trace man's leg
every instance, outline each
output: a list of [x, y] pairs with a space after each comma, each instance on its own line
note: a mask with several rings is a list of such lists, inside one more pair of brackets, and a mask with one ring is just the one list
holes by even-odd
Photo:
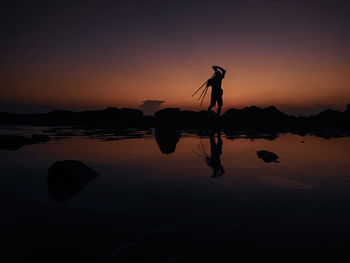
[[211, 95], [211, 102], [208, 108], [208, 112], [211, 111], [212, 107], [214, 107], [216, 103], [216, 100], [214, 96], [213, 95], [212, 93]]
[[217, 103], [218, 101], [217, 115], [220, 115], [222, 106], [223, 106], [222, 94], [221, 92], [221, 96], [219, 96], [218, 100]]

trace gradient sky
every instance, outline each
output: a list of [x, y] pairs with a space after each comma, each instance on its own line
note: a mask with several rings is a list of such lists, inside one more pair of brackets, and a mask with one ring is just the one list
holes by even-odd
[[223, 83], [225, 108], [254, 105], [261, 106], [275, 105], [288, 113], [299, 114], [308, 114], [320, 111], [327, 107], [343, 110], [350, 99], [350, 6], [349, 1], [174, 1], [62, 1], [11, 1], [0, 6], [1, 37], [0, 48], [0, 110], [23, 111], [32, 111], [49, 108], [82, 109], [104, 108], [109, 106], [138, 108], [145, 100], [164, 100], [163, 107], [180, 107], [184, 109], [206, 109], [208, 102], [200, 108], [197, 100], [190, 96], [212, 73], [211, 65], [220, 65], [228, 71]]

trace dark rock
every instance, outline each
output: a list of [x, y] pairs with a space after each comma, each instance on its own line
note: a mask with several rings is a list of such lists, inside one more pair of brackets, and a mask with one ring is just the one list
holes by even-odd
[[155, 122], [157, 127], [181, 128], [196, 128], [200, 127], [201, 128], [220, 127], [220, 117], [213, 112], [203, 111], [198, 112], [190, 111], [182, 111], [178, 108], [166, 108], [155, 113]]
[[142, 120], [143, 114], [141, 110], [124, 108], [126, 109], [121, 109], [110, 107], [103, 110], [76, 112], [60, 110], [55, 110], [47, 114], [20, 114], [0, 113], [0, 125], [12, 125], [16, 124], [39, 125], [76, 125], [99, 126], [107, 126], [130, 127], [137, 126]]
[[262, 129], [271, 128], [277, 128], [288, 125], [293, 119], [293, 117], [289, 116], [282, 112], [278, 110], [273, 106], [268, 107], [264, 109], [254, 106], [250, 106], [252, 107], [247, 107], [241, 110], [235, 109], [230, 109], [225, 112], [222, 117], [222, 125], [229, 128], [258, 128]]
[[0, 149], [5, 150], [17, 150], [23, 146], [32, 143], [32, 139], [21, 136], [13, 135], [0, 135]]
[[317, 114], [318, 115], [311, 116], [307, 119], [308, 123], [308, 126], [314, 129], [327, 128], [335, 128], [344, 127], [346, 124], [344, 117], [345, 117], [343, 112], [331, 110], [332, 109], [327, 109], [323, 111]]
[[7, 150], [17, 150], [23, 146], [25, 145], [34, 144], [42, 142], [46, 142], [50, 140], [50, 137], [46, 135], [42, 134], [33, 134], [31, 138], [26, 137], [22, 136], [12, 135], [0, 135], [0, 149]]
[[[281, 132], [290, 132], [302, 135], [319, 133], [317, 134], [323, 134], [326, 129], [327, 133], [338, 130], [342, 130], [341, 134], [338, 131], [336, 137], [349, 134], [350, 126], [350, 104], [344, 112], [327, 109], [313, 116], [303, 116], [297, 117], [283, 113], [274, 106], [270, 106], [266, 108], [261, 108], [254, 106], [237, 109], [232, 108], [227, 110], [222, 116], [218, 116], [214, 112], [202, 111], [198, 112], [186, 110], [182, 111], [178, 108], [169, 108], [163, 109], [155, 113], [155, 116], [144, 116], [141, 110], [133, 109], [121, 109], [110, 107], [103, 110], [76, 112], [57, 110], [51, 112], [47, 114], [20, 114], [0, 113], [0, 125], [12, 125], [23, 124], [28, 125], [75, 126], [83, 127], [84, 129], [95, 128], [111, 128], [115, 129], [136, 128], [147, 129], [153, 127], [165, 127], [175, 129], [229, 129], [234, 131], [245, 130], [255, 130], [260, 133], [267, 134], [271, 134]], [[329, 138], [334, 136], [328, 133]]]
[[180, 125], [182, 121], [182, 119], [181, 112], [179, 108], [167, 108], [156, 112], [155, 115], [156, 122], [161, 126], [172, 126], [176, 127]]
[[33, 134], [32, 137], [32, 143], [46, 142], [50, 141], [50, 136], [43, 134]]
[[258, 158], [262, 159], [262, 160], [267, 163], [276, 162], [280, 162], [277, 159], [280, 157], [276, 154], [275, 153], [264, 150], [260, 150], [262, 151], [257, 151]]
[[125, 108], [124, 109], [120, 109], [112, 107], [108, 107], [108, 108], [104, 110], [86, 111], [77, 113], [75, 124], [79, 124], [91, 126], [102, 127], [110, 126], [121, 127], [135, 127], [140, 124], [142, 120], [143, 114], [141, 110]]
[[345, 117], [344, 118], [345, 124], [346, 122], [345, 127], [349, 129], [350, 127], [350, 104], [348, 104], [347, 107], [346, 111], [344, 113]]
[[71, 198], [81, 191], [85, 185], [91, 181], [99, 176], [99, 174], [82, 162], [75, 160], [65, 160], [56, 162], [49, 168], [47, 177], [48, 191], [54, 200], [59, 201], [63, 201]]

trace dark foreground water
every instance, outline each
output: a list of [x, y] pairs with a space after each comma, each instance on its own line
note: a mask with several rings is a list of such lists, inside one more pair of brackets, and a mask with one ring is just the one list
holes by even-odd
[[[132, 133], [127, 135], [104, 134], [99, 136], [60, 130], [48, 143], [27, 145], [15, 151], [0, 150], [0, 161], [1, 177], [0, 185], [2, 262], [140, 262], [227, 262], [232, 262], [240, 256], [248, 258], [259, 255], [270, 256], [286, 250], [285, 259], [300, 251], [312, 251], [318, 256], [322, 251], [347, 250], [350, 240], [350, 138], [327, 139], [310, 136], [283, 134], [274, 139], [248, 139], [210, 133], [201, 136], [182, 132], [178, 142], [176, 136], [155, 139], [153, 131]], [[55, 181], [48, 180], [48, 170], [55, 162], [69, 159], [81, 161], [99, 174], [96, 178], [84, 182], [80, 187], [56, 190]], [[280, 156], [276, 161], [258, 158], [259, 150], [267, 150]], [[34, 132], [27, 129], [20, 130], [16, 129], [1, 132], [23, 134]]]

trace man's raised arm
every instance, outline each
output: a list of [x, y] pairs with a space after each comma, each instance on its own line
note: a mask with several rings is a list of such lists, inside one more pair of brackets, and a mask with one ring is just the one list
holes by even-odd
[[221, 72], [223, 76], [224, 79], [226, 72], [226, 70], [219, 66], [217, 66], [217, 67]]
[[226, 75], [226, 70], [219, 66], [213, 66], [212, 69], [213, 67], [214, 71], [218, 71], [218, 69], [221, 73], [224, 79], [225, 73]]

